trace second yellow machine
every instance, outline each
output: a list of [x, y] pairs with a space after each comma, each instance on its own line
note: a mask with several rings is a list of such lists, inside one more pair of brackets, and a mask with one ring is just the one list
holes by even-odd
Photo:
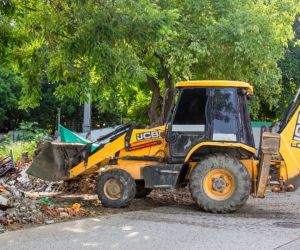
[[192, 196], [197, 204], [205, 211], [221, 213], [233, 212], [243, 205], [251, 194], [256, 197], [264, 197], [266, 187], [269, 182], [283, 190], [294, 189], [299, 185], [300, 165], [300, 96], [299, 92], [286, 114], [277, 133], [264, 132], [261, 136], [261, 144], [258, 154], [256, 152], [247, 105], [248, 97], [254, 93], [251, 85], [243, 82], [225, 81], [191, 81], [176, 83], [177, 91], [173, 108], [168, 121], [165, 125], [150, 129], [140, 128], [133, 124], [120, 125], [115, 131], [98, 139], [99, 147], [91, 153], [91, 145], [69, 144], [47, 142], [27, 172], [42, 179], [54, 181], [68, 179], [83, 175], [88, 175], [99, 170], [99, 178], [97, 186], [98, 196], [104, 206], [113, 207], [120, 207], [127, 206], [132, 199], [146, 196], [155, 188], [177, 188], [185, 185], [189, 185]]

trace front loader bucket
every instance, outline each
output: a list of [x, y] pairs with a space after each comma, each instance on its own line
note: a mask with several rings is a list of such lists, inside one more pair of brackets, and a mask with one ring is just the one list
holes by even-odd
[[57, 143], [45, 142], [40, 153], [36, 157], [31, 165], [26, 172], [28, 174], [39, 178], [48, 181], [57, 181], [64, 180], [69, 178], [69, 169], [81, 162], [83, 159], [82, 154], [82, 150], [85, 145], [79, 144], [61, 143]]

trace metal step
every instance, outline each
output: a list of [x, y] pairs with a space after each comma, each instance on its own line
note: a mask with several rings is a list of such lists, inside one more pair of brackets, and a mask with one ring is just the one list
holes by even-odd
[[142, 168], [141, 172], [145, 182], [145, 187], [148, 188], [175, 188], [179, 176], [183, 165], [181, 164], [160, 164], [162, 165], [157, 165], [147, 166], [143, 168]]

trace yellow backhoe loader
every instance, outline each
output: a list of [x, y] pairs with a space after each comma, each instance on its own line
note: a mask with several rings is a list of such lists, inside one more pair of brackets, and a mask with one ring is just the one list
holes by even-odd
[[253, 88], [249, 83], [233, 81], [190, 81], [176, 83], [177, 91], [173, 107], [166, 125], [149, 129], [145, 129], [133, 124], [121, 125], [114, 131], [98, 139], [99, 147], [91, 153], [91, 145], [55, 143], [47, 142], [27, 172], [42, 179], [51, 181], [64, 180], [93, 173], [99, 171], [99, 179], [97, 185], [98, 196], [104, 206], [111, 207], [123, 207], [128, 205], [132, 199], [146, 196], [155, 188], [174, 188], [189, 185], [192, 196], [197, 204], [205, 211], [217, 213], [226, 213], [235, 211], [246, 202], [250, 194], [260, 198], [264, 197], [266, 186], [271, 183], [281, 190], [290, 190], [296, 188], [300, 183], [300, 96], [299, 92], [286, 114], [278, 133], [262, 132], [260, 149], [256, 152], [247, 105], [248, 98], [253, 94]]

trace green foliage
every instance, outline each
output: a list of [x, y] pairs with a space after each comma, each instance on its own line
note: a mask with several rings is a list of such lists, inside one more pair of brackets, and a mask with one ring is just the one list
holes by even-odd
[[79, 101], [69, 98], [65, 98], [61, 101], [54, 96], [55, 86], [49, 84], [47, 80], [44, 80], [41, 84], [41, 99], [38, 107], [33, 109], [28, 108], [27, 110], [20, 109], [18, 104], [20, 97], [22, 94], [22, 77], [14, 73], [14, 69], [11, 67], [4, 67], [0, 67], [0, 132], [6, 132], [15, 130], [22, 121], [33, 122], [37, 122], [39, 127], [46, 129], [49, 129], [54, 132], [57, 120], [57, 108], [61, 108], [62, 118], [61, 116], [62, 122], [66, 121], [70, 124], [75, 121], [80, 121], [82, 118], [82, 113]]
[[8, 70], [0, 69], [0, 97], [1, 95], [0, 102], [0, 126], [1, 130], [8, 130], [15, 127], [19, 119], [18, 108], [18, 100], [20, 96], [21, 92], [21, 79], [12, 72]]
[[17, 128], [16, 132], [22, 141], [29, 141], [29, 142], [33, 141], [38, 142], [42, 140], [51, 140], [51, 137], [49, 137], [50, 131], [45, 130], [38, 127], [38, 123], [36, 122], [21, 122], [18, 129]]
[[30, 159], [33, 156], [37, 146], [40, 141], [45, 140], [51, 140], [51, 138], [48, 131], [38, 128], [37, 123], [24, 122], [20, 124], [20, 126], [16, 132], [20, 138], [18, 141], [13, 141], [9, 135], [5, 136], [3, 141], [1, 141], [0, 146], [0, 158], [9, 156], [10, 151], [12, 149], [15, 160], [21, 160], [23, 153], [27, 152]]
[[300, 86], [300, 73], [299, 75], [300, 67], [300, 17], [299, 14], [295, 21], [294, 28], [295, 35], [295, 39], [289, 42], [289, 45], [285, 52], [285, 58], [279, 62], [280, 67], [282, 72], [282, 78], [281, 85], [283, 90], [282, 95], [279, 102], [280, 104], [277, 110], [277, 117], [281, 115], [294, 98], [297, 91]]
[[[181, 23], [186, 34], [186, 41], [192, 41], [185, 44], [185, 46], [183, 58], [195, 58], [188, 67], [192, 73], [188, 75], [188, 79], [226, 79], [247, 81], [254, 84], [256, 97], [251, 102], [251, 111], [253, 119], [263, 119], [268, 112], [278, 106], [278, 99], [281, 93], [281, 88], [279, 84], [280, 76], [280, 71], [277, 65], [277, 61], [284, 56], [284, 48], [287, 46], [288, 40], [293, 38], [292, 26], [295, 15], [299, 10], [299, 4], [294, 1], [273, 1], [269, 2], [261, 1], [220, 1], [212, 3], [212, 1], [202, 1], [188, 9], [188, 13], [184, 8], [185, 14]], [[181, 56], [179, 51], [177, 56], [170, 63], [177, 66]], [[187, 6], [191, 1], [184, 1]], [[202, 11], [203, 15], [198, 16]], [[180, 74], [181, 69], [177, 70]]]
[[18, 161], [22, 159], [22, 154], [26, 152], [28, 152], [29, 159], [30, 158], [32, 158], [36, 149], [37, 143], [34, 141], [29, 142], [19, 141], [19, 142], [0, 143], [0, 158], [4, 157], [8, 157], [10, 153], [10, 150], [14, 151], [13, 152], [14, 158], [17, 162]]
[[126, 122], [130, 122], [134, 121], [138, 123], [144, 124], [148, 124], [148, 113], [149, 105], [151, 100], [151, 96], [149, 92], [143, 91], [137, 91], [137, 92], [129, 107], [127, 111], [127, 115]]
[[[155, 112], [162, 113], [159, 108], [163, 106], [161, 97], [167, 89], [172, 88], [176, 80], [191, 79], [226, 79], [248, 81], [255, 85], [256, 96], [251, 103], [251, 111], [253, 119], [275, 119], [279, 104], [280, 95], [290, 88], [290, 84], [280, 84], [281, 72], [278, 66], [278, 61], [283, 58], [289, 40], [293, 39], [292, 23], [300, 8], [299, 2], [294, 0], [255, 1], [225, 0], [218, 1], [206, 0], [169, 0], [153, 1], [111, 0], [97, 1], [92, 0], [80, 1], [5, 0], [0, 7], [0, 31], [4, 34], [0, 39], [0, 52], [13, 64], [16, 71], [21, 73], [22, 94], [20, 104], [23, 109], [35, 108], [42, 103], [45, 85], [61, 100], [71, 98], [82, 104], [91, 92], [93, 103], [100, 112], [109, 112], [120, 115], [125, 120], [136, 120], [147, 123], [149, 105], [156, 101]], [[149, 78], [158, 90], [158, 98], [151, 98], [154, 92], [153, 85], [149, 84]]]
[[34, 140], [30, 141], [22, 141], [14, 142], [12, 141], [10, 136], [5, 136], [3, 140], [0, 143], [0, 158], [5, 158], [9, 156], [11, 150], [13, 151], [14, 159], [18, 161], [19, 160], [21, 160], [22, 156], [23, 153], [28, 152], [28, 155], [31, 159], [37, 146], [37, 141]]

